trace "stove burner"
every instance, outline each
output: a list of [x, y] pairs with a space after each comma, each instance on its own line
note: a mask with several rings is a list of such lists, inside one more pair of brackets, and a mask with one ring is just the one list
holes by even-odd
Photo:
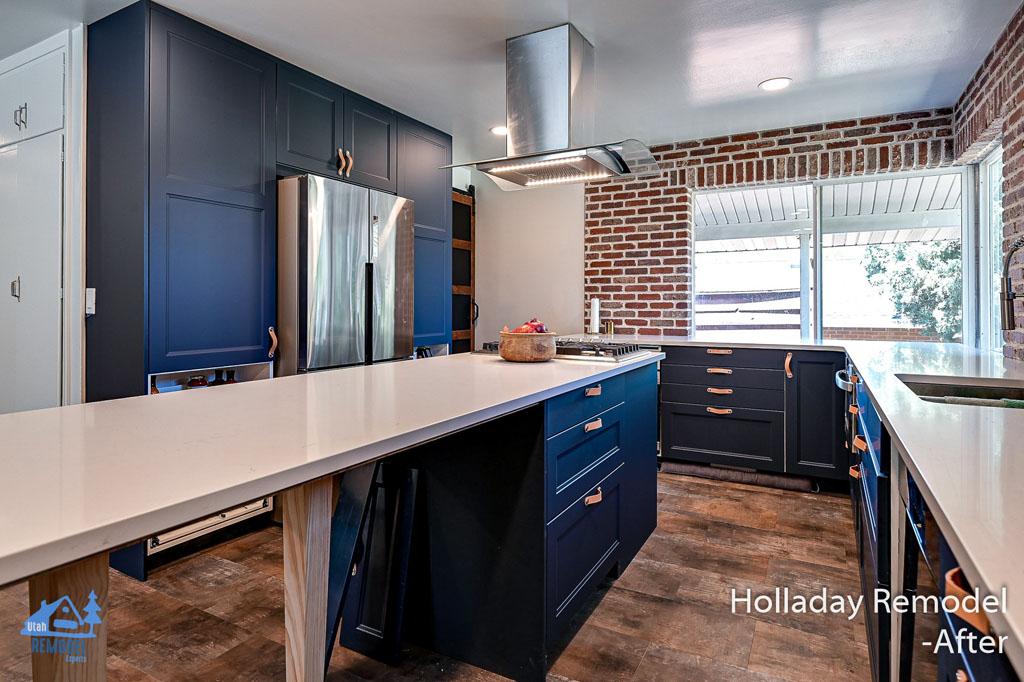
[[[637, 344], [608, 342], [583, 338], [569, 338], [556, 339], [556, 359], [571, 360], [582, 360], [612, 362], [618, 362], [648, 351]], [[499, 344], [495, 342], [484, 342], [479, 352], [495, 354], [499, 352]]]

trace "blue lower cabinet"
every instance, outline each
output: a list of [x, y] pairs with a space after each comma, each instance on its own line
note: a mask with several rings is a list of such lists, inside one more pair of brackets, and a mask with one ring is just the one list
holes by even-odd
[[574, 615], [602, 580], [622, 572], [656, 527], [657, 494], [657, 366], [652, 364], [569, 392], [548, 400], [545, 406], [545, 477], [546, 503], [545, 576], [547, 647], [552, 647], [563, 638]]
[[557, 641], [581, 604], [588, 598], [593, 587], [605, 578], [617, 560], [623, 538], [622, 517], [624, 498], [622, 483], [624, 464], [620, 463], [618, 467], [601, 480], [548, 524], [546, 546], [546, 595], [548, 607], [548, 642]]

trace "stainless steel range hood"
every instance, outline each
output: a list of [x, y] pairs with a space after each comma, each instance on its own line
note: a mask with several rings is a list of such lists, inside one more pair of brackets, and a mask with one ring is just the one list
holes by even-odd
[[506, 40], [506, 96], [507, 156], [473, 163], [455, 164], [451, 167], [471, 167], [486, 173], [503, 189], [511, 189], [578, 182], [622, 175], [657, 171], [657, 165], [646, 145], [634, 138], [610, 144], [592, 144], [594, 124], [594, 48], [572, 24], [563, 25]]

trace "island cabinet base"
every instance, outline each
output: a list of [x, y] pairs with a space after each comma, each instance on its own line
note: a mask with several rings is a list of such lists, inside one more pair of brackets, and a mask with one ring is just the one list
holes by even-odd
[[656, 478], [657, 400], [656, 367], [651, 365], [561, 395], [538, 405], [415, 449], [400, 457], [419, 472], [417, 501], [406, 608], [406, 638], [443, 654], [518, 680], [541, 679], [572, 633], [574, 617], [601, 581], [621, 573], [656, 527]]

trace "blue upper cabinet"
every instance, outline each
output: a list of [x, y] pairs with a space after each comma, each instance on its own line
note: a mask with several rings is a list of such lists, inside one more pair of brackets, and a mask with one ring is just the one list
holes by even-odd
[[151, 90], [150, 125], [149, 365], [150, 373], [267, 362], [276, 312], [276, 284], [275, 63], [271, 57], [181, 16], [155, 8], [151, 18], [150, 86]]
[[279, 63], [277, 73], [277, 163], [296, 169], [323, 175], [339, 176], [347, 164], [344, 153], [345, 90], [339, 86], [293, 66]]
[[451, 340], [451, 170], [440, 167], [451, 163], [452, 145], [451, 136], [405, 117], [398, 119], [398, 194], [415, 200], [415, 228], [414, 345], [450, 344]]
[[344, 145], [348, 163], [345, 174], [348, 181], [386, 192], [395, 193], [397, 186], [397, 118], [393, 111], [360, 96], [350, 93], [346, 95], [344, 113]]

